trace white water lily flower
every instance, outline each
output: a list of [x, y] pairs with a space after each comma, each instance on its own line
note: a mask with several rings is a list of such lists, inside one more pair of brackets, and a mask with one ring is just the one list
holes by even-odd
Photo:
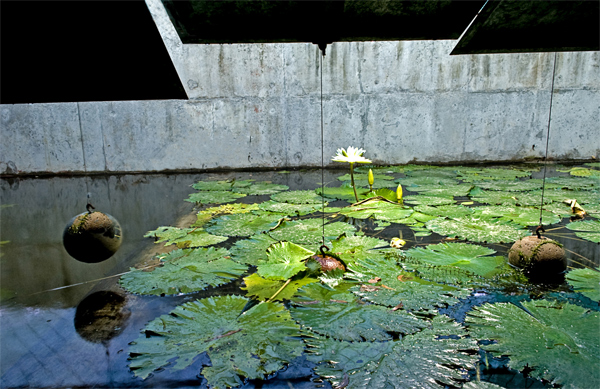
[[372, 161], [363, 157], [365, 150], [361, 148], [356, 148], [349, 146], [347, 150], [342, 148], [337, 150], [337, 154], [332, 158], [332, 161], [339, 162], [347, 162], [352, 164], [355, 163], [371, 163]]

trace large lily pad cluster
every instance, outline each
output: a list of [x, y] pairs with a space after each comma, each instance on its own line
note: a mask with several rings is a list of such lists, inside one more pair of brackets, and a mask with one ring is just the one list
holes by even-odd
[[[508, 368], [528, 372], [528, 376], [564, 387], [600, 387], [597, 367], [600, 359], [599, 311], [545, 298], [531, 299], [526, 286], [516, 291], [523, 294], [522, 302], [490, 302], [480, 306], [468, 303], [484, 289], [489, 293], [504, 294], [507, 283], [526, 282], [488, 243], [509, 244], [526, 235], [540, 222], [541, 181], [530, 177], [538, 169], [409, 166], [360, 167], [330, 187], [290, 191], [285, 185], [247, 180], [201, 181], [191, 185], [196, 191], [186, 200], [197, 204], [197, 221], [187, 228], [160, 227], [145, 234], [171, 252], [158, 255], [154, 264], [122, 275], [120, 285], [132, 294], [159, 296], [190, 294], [187, 302], [148, 323], [129, 349], [131, 371], [143, 380], [165, 369], [175, 371], [189, 367], [202, 356], [209, 359], [198, 371], [212, 388], [238, 387], [248, 380], [265, 379], [301, 356], [314, 364], [314, 373], [338, 388], [395, 388], [499, 387], [491, 383], [473, 381], [473, 373], [484, 350], [495, 356], [509, 356]], [[596, 165], [588, 168], [567, 170], [546, 183], [542, 216], [546, 229], [573, 215], [573, 199], [594, 217], [599, 206], [591, 200], [600, 193]], [[572, 290], [596, 302], [600, 301], [600, 268], [571, 269], [565, 278]], [[408, 226], [414, 235], [408, 250], [393, 248], [378, 233]], [[587, 219], [566, 224], [579, 238], [598, 243], [598, 220]], [[341, 263], [344, 270], [323, 271], [315, 256], [325, 253]], [[223, 294], [218, 287], [236, 281], [241, 285], [234, 294]], [[213, 297], [191, 300], [195, 292], [215, 288]], [[443, 314], [466, 304], [467, 313], [461, 317]], [[435, 234], [455, 241], [441, 242], [438, 237], [423, 244], [422, 237]], [[370, 220], [379, 227], [374, 231], [361, 228]], [[395, 193], [399, 183], [406, 194], [400, 201]], [[253, 195], [254, 205], [238, 200]]]

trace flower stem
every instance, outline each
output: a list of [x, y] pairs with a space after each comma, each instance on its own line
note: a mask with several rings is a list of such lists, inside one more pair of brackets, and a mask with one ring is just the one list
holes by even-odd
[[356, 190], [356, 189], [353, 172], [353, 163], [350, 163], [350, 169], [351, 179], [351, 183], [353, 188], [356, 201], [357, 202], [359, 202], [358, 196]]

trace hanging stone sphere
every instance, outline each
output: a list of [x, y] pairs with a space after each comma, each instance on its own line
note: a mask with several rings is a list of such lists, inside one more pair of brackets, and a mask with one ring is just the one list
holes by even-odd
[[79, 261], [87, 263], [96, 263], [101, 262], [111, 257], [120, 247], [122, 240], [122, 233], [120, 224], [115, 218], [108, 214], [96, 211], [97, 212], [85, 212], [74, 217], [66, 226], [63, 235], [63, 243], [66, 250], [72, 257]]
[[530, 280], [538, 282], [550, 282], [555, 280], [558, 275], [563, 273], [566, 269], [566, 263], [565, 252], [560, 243], [545, 237], [527, 236], [515, 242], [508, 253], [509, 263], [517, 267], [521, 268]]
[[311, 257], [317, 261], [320, 265], [323, 272], [331, 271], [335, 269], [339, 269], [345, 272], [345, 267], [339, 260], [335, 258], [330, 256], [320, 255], [315, 255]]

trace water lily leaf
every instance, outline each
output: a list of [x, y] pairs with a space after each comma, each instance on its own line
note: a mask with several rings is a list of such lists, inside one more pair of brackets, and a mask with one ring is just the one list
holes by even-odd
[[220, 204], [225, 203], [232, 202], [247, 195], [243, 194], [235, 193], [228, 191], [206, 191], [202, 192], [191, 193], [186, 201], [194, 203], [207, 204]]
[[[481, 203], [494, 205], [523, 206], [540, 206], [542, 199], [541, 189], [533, 191], [521, 193], [504, 191], [481, 191], [476, 195], [472, 195], [470, 199]], [[544, 197], [544, 204], [552, 203], [552, 197], [547, 195], [550, 191], [546, 191]]]
[[[372, 186], [372, 187], [376, 189], [396, 187], [397, 186], [393, 181], [385, 180], [378, 180], [376, 178]], [[357, 192], [359, 189], [359, 187], [369, 187], [368, 179], [358, 179], [360, 180], [355, 179], [355, 184], [357, 187]], [[342, 186], [350, 186], [351, 188], [351, 181], [344, 181]]]
[[231, 258], [237, 262], [252, 265], [256, 265], [259, 260], [267, 260], [267, 254], [266, 252], [267, 248], [277, 241], [266, 234], [258, 234], [244, 240], [239, 240], [230, 248]]
[[[332, 198], [347, 201], [353, 203], [356, 201], [354, 191], [351, 186], [344, 186], [339, 187], [332, 187], [316, 188], [315, 191], [318, 195], [322, 195], [327, 198]], [[368, 188], [360, 187], [356, 188], [359, 200], [362, 200], [368, 198], [364, 193], [368, 192]]]
[[215, 207], [208, 208], [197, 213], [197, 221], [191, 227], [201, 227], [209, 221], [214, 218], [218, 216], [229, 214], [248, 213], [259, 209], [258, 204], [251, 204], [236, 203], [232, 204], [227, 204]]
[[267, 181], [261, 182], [253, 183], [247, 186], [239, 187], [234, 187], [232, 192], [240, 193], [248, 195], [271, 195], [279, 192], [288, 190], [290, 188], [286, 185], [274, 184]]
[[410, 204], [419, 205], [444, 205], [456, 203], [457, 202], [450, 197], [436, 196], [420, 195], [412, 195], [408, 196], [404, 196], [404, 201]]
[[445, 186], [449, 186], [458, 185], [459, 183], [456, 179], [442, 177], [436, 176], [425, 175], [423, 176], [419, 176], [400, 178], [395, 180], [395, 183], [400, 184], [408, 190], [415, 190], [415, 187], [423, 186], [427, 187], [431, 187], [433, 185]]
[[563, 189], [576, 190], [589, 190], [594, 188], [600, 186], [600, 181], [596, 178], [588, 178], [566, 177], [548, 177], [546, 180], [547, 182], [558, 185]]
[[[498, 217], [502, 220], [506, 220], [514, 222], [523, 226], [535, 226], [539, 225], [540, 217], [540, 209], [522, 207], [508, 206], [482, 206], [474, 208], [473, 216], [476, 217], [482, 216], [491, 217]], [[561, 217], [549, 211], [542, 211], [542, 221], [544, 225], [548, 225], [558, 223], [561, 221]]]
[[[261, 277], [256, 273], [244, 278], [245, 287], [240, 288], [247, 291], [247, 296], [261, 301], [265, 301], [269, 299], [282, 287], [283, 287], [286, 281], [280, 280], [266, 279]], [[277, 301], [287, 300], [291, 299], [299, 288], [311, 283], [319, 282], [319, 279], [307, 276], [296, 279], [293, 279], [286, 285], [284, 289], [275, 296], [274, 300]]]
[[394, 339], [391, 333], [412, 334], [425, 327], [427, 323], [411, 314], [404, 311], [393, 311], [382, 306], [359, 303], [357, 298], [351, 293], [341, 293], [337, 290], [318, 283], [314, 283], [301, 288], [292, 300], [294, 304], [291, 309], [291, 313], [294, 319], [313, 332], [340, 340], [357, 341], [367, 340], [369, 341], [388, 340]]
[[588, 190], [570, 191], [560, 190], [552, 191], [552, 190], [546, 192], [545, 196], [557, 202], [561, 202], [575, 199], [579, 204], [584, 205], [591, 204], [596, 206], [599, 202], [600, 196], [600, 192], [596, 190]]
[[597, 329], [600, 324], [600, 312], [594, 311], [567, 303], [563, 304], [546, 300], [535, 300], [521, 303], [527, 311], [509, 303], [484, 304], [468, 314], [466, 321], [470, 326], [471, 335], [479, 339], [489, 339], [497, 342], [480, 346], [497, 356], [508, 355], [510, 359], [508, 366], [519, 371], [528, 366], [534, 369], [528, 374], [535, 378], [548, 380], [565, 388], [600, 387], [600, 370], [596, 369], [600, 361], [600, 334]]
[[[323, 234], [323, 221], [320, 219], [307, 219], [309, 220], [289, 221], [282, 222], [279, 227], [269, 232], [271, 237], [279, 241], [287, 241], [306, 246], [314, 245], [322, 242]], [[341, 222], [336, 222], [325, 224], [324, 232], [326, 241], [336, 238], [343, 234], [349, 235], [353, 235], [355, 231], [355, 227], [349, 224]]]
[[565, 169], [557, 169], [557, 171], [562, 172], [569, 172], [572, 176], [583, 177], [597, 176], [600, 177], [600, 172], [596, 170], [582, 167], [571, 167], [573, 168]]
[[459, 324], [451, 320], [446, 316], [440, 315], [434, 317], [427, 328], [414, 334], [405, 336], [401, 341], [391, 342], [355, 342], [339, 341], [319, 336], [308, 337], [306, 341], [309, 346], [308, 360], [320, 362], [315, 369], [315, 373], [328, 380], [335, 388], [346, 384], [348, 388], [392, 388], [429, 389], [460, 386], [459, 381], [465, 380], [467, 371], [472, 368], [478, 357], [475, 353], [477, 346], [475, 341], [466, 337], [467, 333]]
[[[346, 272], [346, 277], [361, 282], [362, 285], [353, 287], [351, 291], [361, 297], [378, 304], [396, 308], [401, 302], [403, 309], [411, 311], [429, 310], [456, 304], [461, 297], [465, 297], [471, 292], [467, 289], [459, 289], [423, 280], [411, 272], [407, 272], [394, 261], [383, 258], [371, 258], [347, 265], [350, 272]], [[368, 281], [380, 279], [373, 283]]]
[[472, 381], [465, 383], [462, 387], [462, 389], [504, 389], [504, 387], [497, 385], [493, 383], [482, 381]]
[[257, 260], [257, 273], [262, 277], [277, 280], [286, 280], [306, 269], [304, 260], [315, 253], [291, 242], [278, 242], [270, 246], [267, 250], [267, 260]]
[[281, 192], [271, 195], [272, 200], [284, 203], [301, 204], [320, 204], [324, 201], [323, 197], [310, 190], [298, 190], [294, 191]]
[[245, 237], [267, 231], [276, 226], [281, 216], [272, 214], [265, 214], [261, 216], [247, 213], [248, 214], [242, 214], [224, 215], [212, 220], [206, 228], [209, 233], [220, 234], [227, 236], [236, 236]]
[[358, 260], [383, 255], [372, 249], [384, 247], [389, 245], [386, 241], [372, 237], [362, 236], [349, 236], [343, 235], [331, 242], [331, 251], [338, 255], [341, 260], [348, 264], [356, 262]]
[[[392, 179], [393, 181], [394, 177], [379, 173], [374, 173], [374, 181], [381, 180], [387, 181]], [[367, 182], [368, 178], [368, 173], [355, 173], [354, 176], [355, 182], [359, 180], [361, 180]], [[345, 174], [345, 175], [337, 177], [338, 180], [343, 181], [351, 181], [351, 175], [349, 174]]]
[[572, 286], [576, 292], [580, 292], [592, 300], [596, 301], [600, 301], [600, 266], [595, 270], [586, 268], [584, 269], [573, 269], [566, 274], [566, 281]]
[[205, 249], [200, 248], [189, 254], [167, 262], [161, 267], [156, 268], [150, 272], [134, 269], [121, 277], [120, 282], [121, 286], [132, 293], [150, 295], [167, 295], [196, 292], [205, 289], [209, 286], [218, 286], [226, 284], [239, 277], [247, 270], [247, 266], [222, 257], [228, 252], [224, 249], [214, 250], [214, 248]]
[[416, 170], [409, 170], [409, 169], [404, 172], [407, 176], [414, 177], [434, 177], [449, 178], [454, 179], [457, 175], [456, 167], [446, 167], [436, 166], [431, 168]]
[[373, 216], [375, 219], [387, 221], [391, 221], [406, 218], [414, 212], [410, 209], [403, 206], [397, 203], [392, 203], [376, 199], [370, 199], [359, 205], [355, 205], [342, 209], [340, 213], [356, 219], [365, 219]]
[[585, 163], [584, 165], [593, 167], [600, 168], [600, 162], [593, 162], [589, 163]]
[[[476, 185], [484, 189], [494, 190], [501, 191], [527, 191], [540, 190], [542, 189], [543, 181], [540, 179], [530, 179], [525, 181], [517, 180], [506, 180], [484, 181], [479, 181], [475, 182]], [[560, 188], [560, 185], [550, 183], [546, 182], [545, 189], [553, 189]]]
[[465, 181], [473, 182], [471, 181], [498, 180], [507, 180], [531, 176], [532, 170], [511, 169], [491, 168], [476, 168], [458, 167], [458, 176]]
[[202, 191], [227, 191], [232, 189], [234, 181], [230, 180], [222, 180], [220, 181], [200, 181], [192, 185], [194, 189]]
[[414, 210], [419, 212], [425, 214], [438, 217], [455, 218], [465, 216], [473, 213], [473, 209], [466, 207], [462, 205], [457, 205], [453, 204], [451, 205], [447, 205], [433, 206], [423, 205], [415, 206]]
[[208, 233], [202, 229], [194, 228], [186, 228], [182, 229], [174, 227], [166, 227], [162, 226], [155, 230], [147, 232], [143, 237], [153, 237], [157, 239], [155, 243], [165, 242], [165, 246], [175, 244], [180, 248], [204, 247], [220, 243], [228, 239], [226, 236], [213, 235]]
[[542, 210], [546, 211], [551, 212], [557, 215], [561, 218], [566, 218], [574, 215], [570, 206], [567, 204], [560, 202], [552, 202], [554, 203], [544, 205]]
[[454, 196], [467, 196], [474, 185], [468, 184], [455, 184], [453, 185], [431, 185], [413, 186], [406, 188], [424, 195], [447, 197], [451, 198]]
[[477, 242], [498, 243], [506, 243], [513, 242], [529, 234], [528, 230], [523, 228], [519, 225], [508, 221], [504, 221], [487, 216], [476, 216], [471, 215], [453, 219], [435, 219], [426, 223], [427, 228], [438, 234], [451, 237], [457, 237], [471, 241]]
[[[301, 216], [312, 213], [316, 211], [321, 210], [322, 204], [300, 204], [284, 203], [271, 200], [270, 201], [264, 202], [258, 205], [261, 210], [288, 216]], [[324, 202], [324, 205], [327, 206], [328, 202]]]
[[572, 222], [566, 225], [567, 228], [575, 231], [575, 235], [583, 239], [591, 241], [596, 243], [600, 243], [600, 221], [596, 220], [587, 220], [581, 221]]
[[163, 315], [147, 324], [143, 334], [130, 347], [130, 367], [136, 376], [146, 378], [155, 370], [162, 368], [180, 370], [191, 365], [195, 357], [203, 352], [207, 352], [212, 365], [203, 367], [201, 372], [211, 388], [225, 388], [243, 385], [243, 379], [259, 379], [282, 368], [285, 364], [301, 354], [304, 346], [299, 337], [299, 327], [291, 318], [288, 311], [280, 303], [265, 303], [254, 306], [243, 315], [239, 315], [249, 299], [238, 296], [220, 296], [189, 302], [175, 308], [170, 314]]
[[414, 258], [426, 263], [433, 265], [451, 266], [466, 270], [475, 274], [488, 277], [497, 274], [498, 269], [503, 267], [505, 263], [504, 257], [500, 256], [491, 257], [488, 255], [495, 254], [494, 250], [478, 245], [463, 243], [441, 243], [439, 244], [429, 245], [424, 248], [418, 247], [406, 251], [406, 256]]

